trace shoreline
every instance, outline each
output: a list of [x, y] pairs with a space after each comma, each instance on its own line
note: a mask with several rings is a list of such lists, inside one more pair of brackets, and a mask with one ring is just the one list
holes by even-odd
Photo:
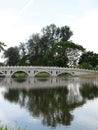
[[89, 78], [98, 78], [98, 73], [94, 73], [96, 74], [89, 74], [81, 75], [78, 77]]

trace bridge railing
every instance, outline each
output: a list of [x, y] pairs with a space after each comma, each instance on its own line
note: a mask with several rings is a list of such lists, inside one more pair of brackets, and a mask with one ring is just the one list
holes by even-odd
[[85, 71], [89, 72], [87, 71], [92, 72], [97, 71], [95, 70], [83, 69], [77, 68], [73, 68], [63, 67], [49, 66], [0, 66], [0, 69], [4, 69], [5, 67], [5, 69], [10, 68], [33, 68], [42, 69], [40, 68], [44, 69], [42, 68], [47, 69], [55, 69], [64, 70], [62, 69], [66, 70], [70, 70], [73, 71], [71, 70], [78, 71]]

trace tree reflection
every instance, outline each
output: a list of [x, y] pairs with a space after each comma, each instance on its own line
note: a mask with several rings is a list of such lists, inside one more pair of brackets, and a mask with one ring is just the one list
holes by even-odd
[[[66, 86], [66, 87], [51, 88], [45, 89], [32, 89], [28, 90], [24, 89], [13, 89], [9, 88], [4, 94], [4, 98], [12, 102], [18, 103], [21, 107], [25, 107], [33, 117], [41, 117], [42, 119], [43, 124], [46, 125], [53, 127], [55, 127], [59, 124], [66, 125], [71, 125], [71, 123], [73, 119], [72, 110], [73, 110], [78, 107], [82, 106], [87, 100], [88, 99], [93, 99], [96, 97], [98, 97], [98, 87], [97, 89], [96, 85], [91, 84], [83, 84], [83, 86], [81, 87], [77, 87], [76, 92], [78, 92], [78, 97], [76, 98], [74, 98], [74, 103], [71, 99], [72, 102], [69, 102], [69, 100], [71, 97], [72, 99], [74, 94], [71, 93], [75, 91], [73, 91]], [[81, 100], [79, 99], [79, 95], [82, 96]]]
[[96, 85], [92, 84], [86, 84], [88, 83], [84, 84], [83, 85], [83, 86], [80, 90], [81, 93], [84, 99], [85, 100], [89, 99], [89, 100], [93, 99], [92, 100], [97, 97], [98, 97], [98, 87]]

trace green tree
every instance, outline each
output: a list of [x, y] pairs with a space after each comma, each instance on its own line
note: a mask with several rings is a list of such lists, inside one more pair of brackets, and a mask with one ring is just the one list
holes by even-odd
[[73, 33], [70, 29], [70, 27], [66, 26], [64, 26], [60, 28], [58, 26], [57, 31], [58, 42], [59, 41], [68, 41], [73, 34]]
[[[7, 46], [2, 42], [0, 42], [0, 52], [3, 51], [4, 51], [4, 47]], [[0, 66], [3, 66], [4, 64], [5, 63], [0, 63]]]
[[37, 32], [37, 34], [33, 34], [30, 38], [26, 44], [27, 44], [27, 47], [28, 53], [27, 53], [29, 56], [30, 65], [37, 65], [41, 64], [41, 59], [40, 61], [41, 57], [41, 54], [42, 56], [41, 51], [41, 47], [40, 40], [40, 36]]
[[22, 57], [20, 57], [19, 62], [18, 61], [17, 65], [22, 66], [29, 66], [30, 65], [29, 56], [30, 55], [25, 55]]
[[45, 60], [46, 65], [50, 65], [61, 66], [68, 67], [66, 66], [75, 67], [77, 66], [80, 55], [85, 49], [81, 46], [76, 44], [69, 41], [60, 41], [62, 42], [55, 43], [52, 49], [47, 52], [44, 58]]
[[6, 51], [5, 49], [4, 55], [6, 59], [7, 57], [7, 65], [12, 66], [17, 65], [17, 64], [19, 61], [20, 56], [19, 53], [18, 47], [12, 47], [8, 48]]
[[[81, 56], [79, 61], [79, 65], [82, 69], [83, 68], [89, 69], [97, 67], [98, 63], [98, 54], [94, 53], [95, 52], [87, 51], [89, 52], [84, 52]], [[88, 65], [88, 66], [87, 67], [87, 65]]]
[[19, 59], [18, 65], [25, 66], [30, 65], [29, 56], [27, 53], [28, 48], [27, 50], [27, 44], [25, 43], [20, 43], [19, 48], [18, 46], [20, 57], [20, 61]]
[[40, 39], [40, 35], [37, 33], [35, 34], [33, 34], [27, 42], [26, 45], [27, 43], [27, 48], [28, 54], [32, 55], [31, 54], [33, 55], [38, 54], [40, 49], [38, 47]]
[[0, 52], [3, 51], [4, 51], [4, 47], [7, 46], [2, 42], [0, 42]]
[[[50, 25], [43, 28], [42, 29], [41, 34], [33, 34], [30, 38], [27, 43], [27, 48], [29, 57], [30, 65], [46, 65], [47, 63], [46, 64], [46, 60], [48, 57], [46, 56], [48, 52], [48, 54], [49, 54], [48, 50], [49, 52], [53, 47], [55, 43], [59, 41], [59, 42], [62, 41], [68, 41], [72, 35], [73, 34], [69, 27], [67, 26], [61, 27], [61, 28], [56, 26], [55, 24], [50, 24]], [[66, 59], [67, 62], [67, 59], [68, 58], [64, 57], [66, 55], [61, 54], [63, 55], [59, 55], [55, 57], [55, 62], [52, 63], [52, 58], [51, 61], [47, 61], [51, 63], [48, 63], [52, 65], [52, 64], [56, 65], [58, 62], [58, 66], [62, 65], [60, 64], [65, 64], [65, 61], [63, 60], [64, 59]], [[63, 59], [62, 58], [61, 60], [61, 56], [63, 56], [63, 57]]]
[[71, 67], [77, 67], [78, 66], [78, 62], [81, 55], [85, 50], [85, 48], [83, 48], [83, 46], [76, 44], [72, 42], [68, 41], [69, 42], [65, 42], [66, 54], [68, 58], [68, 66]]
[[27, 54], [27, 48], [26, 43], [20, 43], [19, 47], [19, 51], [22, 58], [23, 57]]
[[42, 37], [47, 37], [49, 46], [52, 46], [54, 43], [60, 41], [58, 42], [63, 41], [68, 41], [73, 34], [73, 33], [70, 29], [70, 27], [66, 26], [58, 27], [54, 24], [50, 24], [50, 25], [43, 28], [42, 31]]
[[47, 39], [47, 43], [46, 41], [47, 47], [50, 47], [48, 48], [52, 47], [55, 42], [55, 40], [56, 42], [58, 38], [57, 37], [57, 26], [55, 24], [51, 24], [43, 28], [42, 29], [42, 40], [43, 38]]

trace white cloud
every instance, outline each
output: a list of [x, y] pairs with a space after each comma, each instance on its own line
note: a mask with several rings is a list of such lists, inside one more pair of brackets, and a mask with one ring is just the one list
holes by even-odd
[[[32, 35], [32, 33], [35, 33], [39, 31], [40, 27], [40, 25], [33, 24], [29, 25], [25, 24], [27, 25], [23, 24], [23, 22], [22, 21], [18, 21], [18, 18], [16, 13], [14, 11], [13, 13], [9, 12], [0, 12], [0, 20], [1, 18], [0, 23], [0, 42], [5, 42], [3, 43], [7, 44], [8, 47], [17, 45], [18, 44], [21, 42], [22, 42], [29, 38], [30, 35]], [[27, 4], [27, 5], [30, 4], [30, 3]], [[30, 2], [32, 1], [28, 1]], [[26, 7], [28, 6], [24, 6]]]
[[38, 32], [40, 27], [36, 25], [27, 25], [23, 26], [19, 27], [21, 26], [15, 26], [10, 25], [6, 26], [6, 31], [2, 26], [0, 33], [1, 38], [0, 41], [5, 42], [5, 45], [6, 43], [8, 47], [17, 45], [18, 44], [21, 42], [22, 42], [29, 38], [29, 36], [36, 32]]
[[85, 13], [85, 15], [84, 15], [75, 21], [71, 25], [72, 30], [74, 30], [74, 36], [72, 37], [73, 41], [78, 43], [79, 44], [83, 45], [83, 47], [87, 48], [87, 50], [93, 51], [97, 53], [98, 52], [97, 48], [98, 40], [98, 10], [95, 10]]
[[2, 13], [1, 11], [0, 16], [0, 20], [1, 18], [0, 23], [0, 41], [4, 42], [5, 41], [7, 40], [9, 36], [12, 31], [15, 19], [14, 14], [9, 13], [5, 12]]
[[37, 26], [32, 25], [34, 26], [30, 25], [23, 25], [22, 21], [20, 21], [19, 17], [23, 14], [26, 9], [32, 4], [33, 0], [29, 0], [20, 10], [17, 14], [17, 12], [10, 12], [4, 11], [6, 12], [0, 12], [0, 41], [3, 42], [9, 46], [13, 46], [14, 44], [14, 47], [16, 42], [16, 44], [23, 41], [20, 40], [25, 40], [25, 37], [26, 39], [29, 34], [30, 36], [30, 32], [32, 35], [31, 30], [31, 29], [33, 30], [37, 30], [36, 27]]

